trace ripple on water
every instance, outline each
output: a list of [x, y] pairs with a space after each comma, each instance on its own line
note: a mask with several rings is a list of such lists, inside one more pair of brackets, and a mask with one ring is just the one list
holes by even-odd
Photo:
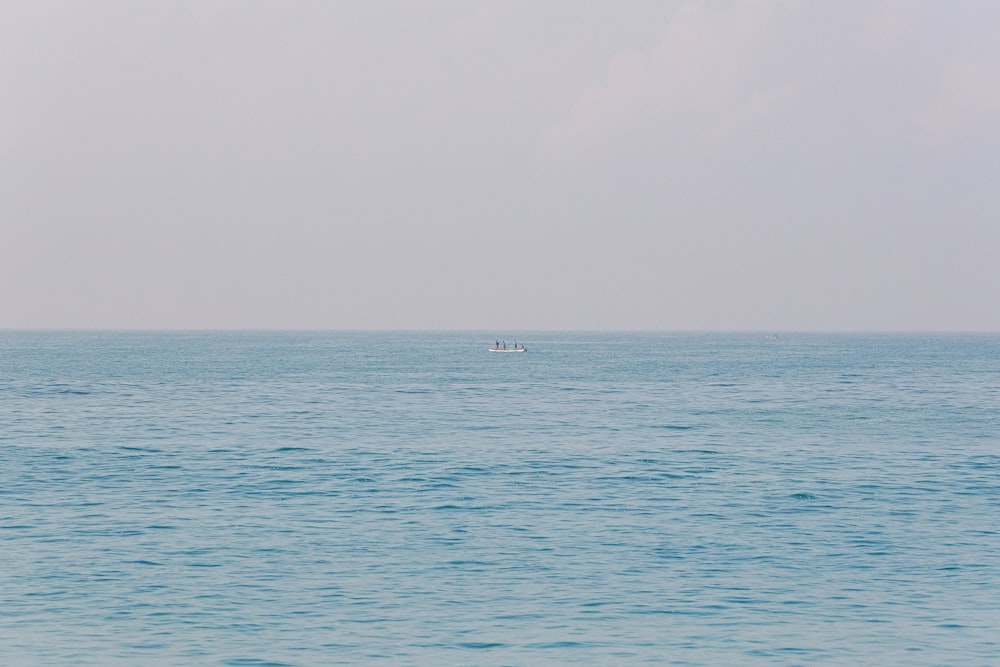
[[0, 333], [0, 477], [0, 548], [4, 569], [0, 611], [0, 662], [7, 664], [160, 664], [291, 665], [362, 664], [992, 664], [997, 656], [998, 567], [1000, 457], [995, 453], [997, 338], [785, 335], [769, 343], [741, 335], [541, 334], [525, 355], [486, 355], [463, 334], [258, 333]]

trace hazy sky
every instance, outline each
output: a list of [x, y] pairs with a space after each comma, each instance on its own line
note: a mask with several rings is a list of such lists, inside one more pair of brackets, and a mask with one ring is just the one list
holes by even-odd
[[266, 1], [0, 0], [0, 327], [255, 328], [470, 328], [514, 332], [531, 329], [1000, 330], [1000, 2], [947, 0], [669, 1]]

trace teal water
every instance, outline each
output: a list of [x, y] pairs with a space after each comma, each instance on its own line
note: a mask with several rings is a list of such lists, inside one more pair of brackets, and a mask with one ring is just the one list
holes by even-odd
[[495, 333], [165, 333], [0, 331], [0, 663], [11, 665], [778, 665], [831, 664], [1000, 665], [1000, 335], [785, 335], [774, 341], [755, 334], [525, 334], [526, 354], [489, 354]]

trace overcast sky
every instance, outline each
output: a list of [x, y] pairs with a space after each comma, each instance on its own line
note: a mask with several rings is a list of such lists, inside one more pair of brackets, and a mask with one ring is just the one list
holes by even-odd
[[411, 328], [521, 331], [533, 329], [1000, 330], [1000, 2], [879, 0], [740, 1], [426, 0], [418, 2], [0, 0], [0, 327], [203, 328]]

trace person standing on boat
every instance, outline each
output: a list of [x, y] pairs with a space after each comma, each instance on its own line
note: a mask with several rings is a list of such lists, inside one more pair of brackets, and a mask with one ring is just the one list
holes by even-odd
[[506, 343], [507, 342], [503, 341], [503, 349], [506, 350], [507, 348]]
[[500, 343], [498, 339], [496, 342], [495, 340], [495, 349], [500, 349]]

